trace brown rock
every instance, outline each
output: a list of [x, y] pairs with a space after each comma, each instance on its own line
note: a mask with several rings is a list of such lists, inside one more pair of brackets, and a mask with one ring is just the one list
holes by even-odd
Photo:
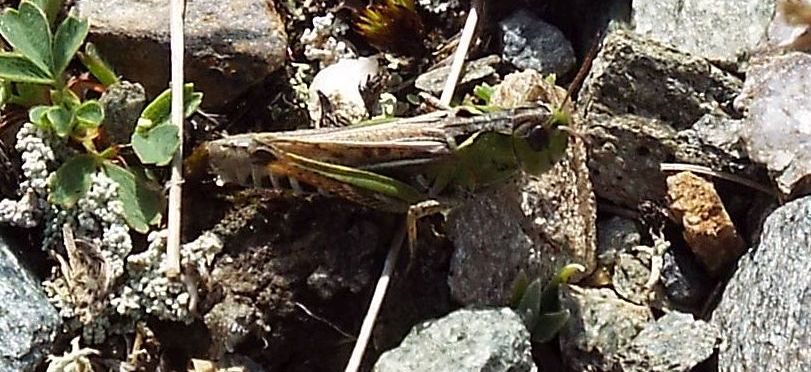
[[684, 228], [683, 235], [690, 248], [712, 274], [718, 274], [743, 253], [745, 246], [743, 239], [739, 236], [712, 183], [689, 172], [682, 172], [667, 178], [668, 194], [671, 201], [670, 208], [675, 217], [680, 220]]

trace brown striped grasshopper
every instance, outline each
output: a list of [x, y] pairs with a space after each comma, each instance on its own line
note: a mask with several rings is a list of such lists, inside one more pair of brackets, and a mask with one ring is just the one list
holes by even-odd
[[466, 190], [470, 191], [506, 180], [521, 171], [537, 176], [549, 169], [564, 155], [568, 140], [569, 113], [542, 103], [529, 107], [517, 108], [472, 115], [469, 110], [459, 109], [371, 124], [346, 127], [235, 135], [204, 144], [211, 172], [223, 182], [258, 187], [290, 188], [301, 193], [303, 184], [321, 192], [327, 192], [374, 209], [406, 214], [409, 247], [413, 250], [416, 237], [416, 222], [421, 217], [449, 210], [459, 204], [459, 199], [452, 197], [455, 191]]

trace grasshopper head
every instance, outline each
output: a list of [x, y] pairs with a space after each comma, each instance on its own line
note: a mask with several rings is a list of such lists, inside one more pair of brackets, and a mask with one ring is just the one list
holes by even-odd
[[517, 160], [524, 172], [533, 175], [538, 176], [549, 170], [564, 156], [568, 142], [570, 131], [568, 127], [570, 120], [569, 114], [560, 109], [552, 109], [544, 115], [527, 115], [525, 119], [518, 121], [513, 134], [513, 150]]

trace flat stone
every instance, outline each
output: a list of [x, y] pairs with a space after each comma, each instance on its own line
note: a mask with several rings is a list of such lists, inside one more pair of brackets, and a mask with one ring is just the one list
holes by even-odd
[[768, 169], [774, 173], [774, 179], [781, 192], [785, 194], [801, 194], [811, 189], [811, 128], [808, 121], [811, 104], [811, 56], [797, 51], [785, 55], [768, 57], [757, 61], [749, 70], [742, 92], [735, 102], [735, 106], [748, 113], [743, 123], [743, 136], [749, 156], [755, 161], [766, 165]]
[[510, 371], [538, 371], [532, 359], [530, 335], [519, 316], [508, 308], [501, 309], [473, 310], [464, 309], [456, 311], [440, 319], [429, 321], [414, 327], [399, 346], [382, 354], [373, 368], [374, 372], [413, 371], [479, 371], [483, 372]]
[[498, 23], [502, 33], [502, 58], [522, 70], [527, 69], [533, 69], [545, 74], [554, 74], [562, 76], [569, 72], [575, 64], [575, 55], [571, 44], [559, 29], [544, 21], [534, 14], [524, 9], [519, 9]]
[[[533, 278], [549, 279], [562, 267], [571, 263], [578, 263], [586, 267], [586, 275], [596, 267], [596, 208], [585, 160], [586, 150], [582, 140], [572, 139], [563, 159], [541, 177], [521, 176], [499, 187], [492, 187], [476, 194], [451, 214], [448, 223], [448, 235], [455, 248], [451, 261], [448, 281], [453, 299], [465, 305], [505, 305], [512, 293], [512, 285], [519, 271], [523, 271]], [[493, 93], [492, 103], [505, 107], [517, 106], [539, 99], [557, 103], [562, 97], [562, 89], [552, 87], [537, 71], [529, 70], [524, 72], [508, 75]]]
[[[275, 11], [273, 3], [262, 0], [198, 0], [187, 3], [185, 14], [185, 40], [186, 46], [184, 80], [195, 83], [195, 87], [205, 93], [203, 104], [207, 107], [221, 107], [283, 65], [286, 57], [287, 38], [281, 18]], [[79, 16], [89, 19], [91, 26], [89, 38], [117, 72], [129, 80], [141, 83], [150, 98], [168, 88], [170, 76], [169, 25], [169, 2], [157, 0], [112, 0], [106, 1], [78, 0], [75, 7]]]
[[808, 274], [808, 268], [811, 264], [811, 196], [788, 202], [776, 210], [767, 218], [757, 247], [742, 257], [735, 272], [727, 285], [720, 302], [712, 314], [712, 323], [719, 327], [725, 341], [719, 349], [718, 370], [722, 372], [752, 370], [775, 371], [802, 371], [811, 370], [811, 355], [805, 349], [811, 342], [811, 278]]
[[[495, 55], [491, 55], [465, 63], [462, 74], [459, 79], [458, 85], [473, 83], [494, 75], [496, 72], [495, 66], [501, 62], [501, 58]], [[434, 69], [419, 75], [415, 81], [415, 87], [420, 90], [435, 94], [441, 93], [450, 72], [450, 65]]]
[[716, 327], [706, 322], [694, 319], [692, 314], [670, 312], [647, 326], [627, 345], [618, 353], [617, 358], [621, 367], [619, 370], [626, 372], [685, 372], [710, 357], [720, 342], [720, 333]]
[[748, 51], [754, 49], [765, 36], [774, 14], [775, 0], [685, 0], [681, 1], [661, 0], [634, 0], [633, 5], [633, 22], [636, 32], [661, 42], [669, 44], [682, 51], [722, 62], [736, 62]]
[[561, 289], [561, 305], [571, 312], [571, 317], [560, 333], [560, 346], [564, 361], [571, 370], [584, 371], [598, 370], [609, 371], [615, 364], [615, 355], [633, 340], [637, 335], [653, 318], [651, 311], [647, 306], [636, 305], [622, 300], [610, 289], [605, 288], [597, 289], [582, 288], [574, 285], [569, 285]]
[[42, 290], [40, 285], [27, 271], [20, 263], [11, 251], [10, 243], [0, 234], [0, 303], [4, 304], [0, 308], [0, 371], [14, 371], [33, 370], [44, 360], [51, 348], [51, 344], [61, 328], [62, 321], [57, 311], [49, 302]]

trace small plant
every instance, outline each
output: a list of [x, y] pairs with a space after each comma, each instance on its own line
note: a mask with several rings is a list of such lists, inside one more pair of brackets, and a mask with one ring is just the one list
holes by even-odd
[[[104, 109], [96, 99], [86, 99], [73, 90], [67, 80], [65, 70], [84, 42], [89, 30], [88, 22], [69, 14], [52, 33], [51, 28], [62, 0], [23, 0], [18, 9], [7, 9], [0, 17], [0, 34], [14, 50], [0, 52], [0, 77], [3, 81], [0, 98], [7, 102], [29, 107], [29, 120], [39, 128], [67, 142], [79, 145], [82, 150], [68, 158], [48, 181], [49, 191], [48, 202], [68, 208], [72, 206], [90, 189], [92, 174], [101, 171], [119, 184], [118, 196], [123, 205], [127, 224], [138, 232], [145, 233], [151, 224], [159, 223], [163, 206], [162, 189], [148, 175], [147, 170], [136, 166], [127, 166], [119, 150], [131, 147], [143, 165], [168, 165], [179, 146], [178, 128], [170, 124], [171, 91], [167, 90], [144, 109], [129, 144], [114, 144], [102, 150], [97, 149], [98, 140], [102, 134], [100, 127], [104, 119]], [[79, 53], [80, 60], [100, 83], [107, 86], [119, 80], [98, 54], [92, 44], [87, 44], [84, 53]], [[184, 88], [186, 117], [194, 112], [201, 102], [202, 94], [193, 92], [193, 85], [187, 84]]]
[[552, 340], [569, 319], [570, 313], [568, 309], [562, 309], [558, 296], [560, 285], [567, 283], [571, 276], [577, 272], [582, 272], [586, 269], [580, 264], [569, 264], [562, 268], [546, 285], [542, 287], [540, 279], [536, 279], [531, 282], [523, 271], [519, 273], [513, 286], [512, 306], [524, 321], [525, 325], [530, 332], [532, 341], [542, 343]]
[[421, 18], [415, 9], [414, 0], [377, 0], [370, 5], [357, 12], [354, 18], [354, 30], [362, 36], [373, 46], [381, 50], [408, 55], [419, 55], [424, 51], [423, 38], [424, 28]]

